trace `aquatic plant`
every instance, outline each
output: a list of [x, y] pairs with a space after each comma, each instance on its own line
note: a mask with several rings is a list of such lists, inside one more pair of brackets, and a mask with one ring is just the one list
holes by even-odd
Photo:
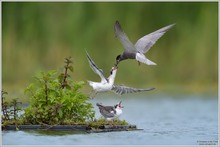
[[6, 101], [5, 100], [6, 97], [4, 96], [9, 93], [7, 93], [7, 92], [2, 90], [1, 102], [2, 106], [2, 120], [4, 121], [5, 120], [9, 120], [10, 118], [10, 113], [9, 115], [10, 112], [9, 107], [9, 103]]
[[63, 124], [66, 120], [70, 120], [73, 122], [83, 122], [87, 120], [93, 120], [94, 118], [95, 112], [91, 103], [88, 102], [89, 98], [87, 96], [80, 92], [80, 90], [84, 84], [84, 81], [74, 82], [68, 72], [69, 71], [73, 72], [72, 59], [71, 57], [65, 59], [64, 72], [57, 76], [57, 71], [40, 72], [38, 75], [34, 76], [35, 80], [35, 83], [31, 83], [25, 90], [25, 93], [29, 95], [30, 99], [30, 103], [28, 107], [24, 111], [23, 118], [27, 124]]
[[21, 102], [20, 101], [19, 103], [18, 98], [15, 98], [10, 101], [11, 102], [6, 101], [6, 99], [5, 95], [8, 94], [6, 91], [2, 90], [2, 95], [1, 99], [2, 103], [2, 118], [3, 122], [8, 121], [15, 120], [15, 122], [18, 118], [19, 119], [18, 113], [21, 111], [22, 111], [22, 107], [21, 107], [18, 105], [23, 103]]
[[13, 98], [10, 104], [11, 109], [12, 108], [10, 111], [10, 113], [12, 117], [12, 119], [16, 120], [20, 118], [19, 117], [18, 113], [22, 111], [24, 109], [18, 105], [23, 103], [19, 101], [18, 98], [14, 98], [14, 100]]

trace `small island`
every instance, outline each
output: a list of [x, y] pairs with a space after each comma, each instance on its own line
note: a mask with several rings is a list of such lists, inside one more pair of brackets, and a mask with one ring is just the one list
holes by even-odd
[[105, 118], [95, 119], [95, 112], [92, 104], [87, 101], [92, 100], [80, 91], [85, 83], [83, 81], [75, 82], [67, 72], [73, 72], [73, 62], [71, 57], [64, 59], [64, 73], [58, 74], [56, 70], [45, 72], [41, 72], [34, 76], [35, 82], [30, 84], [23, 92], [28, 95], [30, 101], [27, 108], [23, 108], [19, 105], [23, 104], [18, 99], [14, 99], [10, 102], [6, 101], [7, 92], [2, 90], [2, 130], [46, 130], [67, 131], [71, 131], [91, 133], [109, 132], [116, 131], [127, 131], [140, 130], [134, 125], [130, 125], [127, 121], [123, 120], [116, 119], [112, 121], [107, 121]]

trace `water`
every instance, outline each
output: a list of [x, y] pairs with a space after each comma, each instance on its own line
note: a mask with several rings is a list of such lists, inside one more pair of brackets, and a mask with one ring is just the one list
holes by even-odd
[[3, 145], [192, 145], [211, 144], [218, 145], [218, 101], [217, 96], [210, 97], [210, 96], [172, 96], [149, 96], [145, 97], [137, 95], [128, 96], [123, 96], [119, 98], [114, 95], [104, 98], [107, 96], [102, 94], [90, 102], [94, 104], [96, 112], [96, 118], [101, 117], [95, 104], [97, 102], [101, 102], [104, 104], [114, 105], [121, 100], [124, 106], [123, 113], [120, 119], [124, 119], [131, 124], [135, 124], [141, 131], [97, 133], [86, 134], [67, 132], [43, 131], [3, 131], [2, 137]]

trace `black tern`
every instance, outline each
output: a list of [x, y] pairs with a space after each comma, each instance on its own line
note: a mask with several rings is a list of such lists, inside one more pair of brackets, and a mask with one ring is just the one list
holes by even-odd
[[112, 120], [118, 117], [122, 114], [122, 110], [123, 106], [121, 105], [121, 101], [114, 106], [105, 106], [101, 104], [98, 103], [96, 104], [99, 108], [101, 115], [103, 116], [108, 120]]
[[102, 70], [98, 68], [98, 67], [94, 62], [89, 55], [87, 51], [86, 52], [87, 56], [90, 66], [95, 73], [100, 76], [101, 80], [101, 82], [96, 82], [90, 81], [88, 80], [89, 85], [93, 88], [93, 90], [90, 95], [90, 98], [94, 98], [95, 97], [97, 93], [102, 92], [113, 91], [115, 93], [120, 95], [132, 93], [146, 91], [150, 91], [156, 88], [139, 89], [130, 87], [129, 87], [122, 85], [118, 85], [114, 84], [114, 82], [116, 75], [118, 67], [116, 66], [112, 67], [111, 72], [110, 70], [110, 75], [107, 79], [104, 75]]
[[155, 65], [157, 64], [153, 62], [146, 58], [146, 56], [144, 55], [156, 42], [160, 37], [172, 27], [176, 24], [175, 23], [162, 28], [149, 34], [144, 36], [137, 41], [135, 45], [133, 45], [125, 33], [122, 29], [121, 25], [120, 25], [119, 21], [116, 21], [114, 27], [115, 34], [116, 38], [120, 41], [124, 49], [124, 52], [116, 57], [116, 64], [117, 66], [119, 62], [123, 60], [130, 59], [136, 59], [140, 65], [140, 61], [141, 62], [148, 65]]

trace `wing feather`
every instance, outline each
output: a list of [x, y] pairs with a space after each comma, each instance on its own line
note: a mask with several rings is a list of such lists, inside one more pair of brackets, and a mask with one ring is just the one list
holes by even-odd
[[97, 103], [96, 105], [99, 107], [100, 112], [103, 116], [108, 118], [113, 117], [115, 116], [116, 112], [116, 110], [111, 106], [104, 106], [100, 104]]
[[146, 53], [156, 42], [159, 38], [163, 36], [167, 31], [175, 25], [176, 24], [171, 24], [156, 31], [144, 36], [137, 41], [135, 45], [134, 45], [137, 50], [142, 53]]
[[115, 35], [117, 38], [121, 43], [123, 47], [126, 52], [137, 52], [137, 51], [134, 46], [129, 39], [125, 33], [122, 29], [122, 28], [119, 22], [117, 21], [116, 20], [114, 27]]
[[139, 89], [130, 87], [129, 87], [121, 85], [118, 85], [114, 84], [112, 90], [113, 91], [117, 94], [121, 95], [126, 94], [140, 92], [146, 91], [150, 91], [156, 88]]
[[94, 62], [89, 55], [87, 51], [86, 50], [87, 57], [91, 68], [94, 72], [100, 76], [102, 83], [104, 81], [108, 81], [105, 77], [102, 70], [98, 68], [98, 67]]

